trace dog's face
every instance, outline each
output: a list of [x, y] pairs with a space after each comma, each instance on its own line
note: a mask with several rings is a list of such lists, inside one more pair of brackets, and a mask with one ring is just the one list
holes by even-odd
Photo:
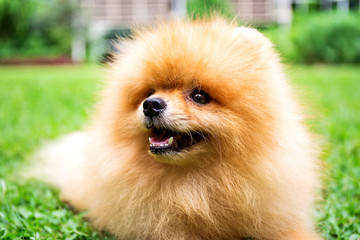
[[207, 123], [202, 123], [200, 118], [195, 116], [202, 110], [195, 108], [209, 108], [212, 100], [210, 96], [206, 92], [199, 89], [192, 89], [188, 91], [184, 91], [173, 89], [169, 91], [160, 90], [151, 95], [144, 100], [138, 109], [138, 114], [140, 121], [150, 132], [149, 142], [150, 144], [150, 152], [157, 155], [175, 155], [190, 151], [194, 151], [195, 146], [207, 138], [207, 132], [206, 127], [202, 126]]
[[115, 64], [117, 75], [111, 75], [112, 79], [126, 79], [110, 86], [116, 90], [118, 97], [115, 111], [116, 124], [116, 134], [122, 134], [121, 140], [128, 139], [131, 144], [135, 144], [159, 161], [176, 164], [182, 164], [207, 159], [206, 161], [219, 160], [225, 155], [244, 155], [252, 149], [259, 147], [259, 139], [265, 140], [273, 120], [273, 98], [270, 87], [277, 84], [268, 84], [276, 76], [280, 76], [276, 71], [277, 59], [272, 50], [270, 44], [260, 33], [248, 28], [230, 28], [225, 24], [216, 22], [211, 26], [198, 31], [202, 24], [192, 25], [193, 31], [183, 32], [182, 26], [174, 26], [141, 35], [124, 50], [124, 54]]
[[211, 92], [204, 87], [196, 86], [193, 82], [191, 85], [174, 88], [164, 88], [159, 86], [151, 89], [148, 96], [141, 102], [137, 109], [137, 117], [145, 132], [148, 137], [149, 143], [148, 148], [151, 154], [161, 161], [165, 161], [177, 164], [181, 164], [184, 162], [192, 161], [201, 154], [205, 154], [219, 152], [219, 139], [215, 139], [214, 129], [221, 127], [221, 119], [224, 119], [227, 109], [221, 109], [219, 104], [211, 94]]

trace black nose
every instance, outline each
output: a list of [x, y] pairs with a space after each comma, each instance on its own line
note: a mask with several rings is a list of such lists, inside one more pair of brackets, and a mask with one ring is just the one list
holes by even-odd
[[166, 107], [167, 106], [165, 101], [159, 98], [149, 98], [143, 102], [143, 111], [144, 115], [151, 118], [156, 116], [160, 114]]

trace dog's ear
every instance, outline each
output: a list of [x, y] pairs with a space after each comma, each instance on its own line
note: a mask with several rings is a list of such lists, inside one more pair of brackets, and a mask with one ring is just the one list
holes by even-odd
[[249, 34], [247, 35], [251, 34], [253, 35], [256, 34], [260, 34], [256, 29], [252, 28], [245, 27], [241, 26], [242, 27], [236, 27], [234, 30], [234, 34], [237, 35], [242, 34], [240, 35], [245, 34]]
[[234, 37], [239, 38], [247, 39], [251, 41], [258, 41], [261, 43], [265, 46], [272, 46], [272, 44], [268, 38], [267, 38], [261, 33], [257, 30], [253, 28], [244, 27], [242, 26], [243, 27], [238, 27], [234, 29], [233, 28], [233, 33]]

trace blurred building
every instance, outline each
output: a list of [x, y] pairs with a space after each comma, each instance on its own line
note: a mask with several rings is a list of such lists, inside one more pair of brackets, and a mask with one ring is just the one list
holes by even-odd
[[[129, 27], [135, 24], [150, 23], [160, 19], [166, 19], [172, 16], [177, 16], [186, 15], [186, 0], [81, 0], [82, 8], [89, 18], [90, 24], [95, 30], [120, 28]], [[286, 23], [286, 21], [291, 21], [291, 0], [230, 0], [237, 15], [246, 22], [251, 23], [262, 24], [272, 22]], [[283, 19], [277, 19], [280, 14]]]
[[[186, 16], [186, 0], [77, 0], [81, 3], [82, 16], [85, 17], [91, 38], [96, 39], [113, 29], [128, 29], [135, 25], [150, 24], [160, 20], [168, 19], [172, 17], [182, 17]], [[258, 24], [277, 23], [287, 25], [291, 23], [291, 0], [228, 0], [235, 11], [236, 15], [249, 24]], [[74, 38], [72, 56], [73, 60], [78, 62], [85, 58], [85, 39], [80, 35]], [[94, 52], [90, 55], [99, 55], [98, 50], [93, 50]], [[122, 36], [121, 32], [115, 34]]]
[[170, 0], [82, 0], [82, 9], [87, 16], [91, 27], [99, 31], [105, 29], [109, 29], [129, 27], [137, 24], [150, 23], [160, 19], [165, 19], [170, 15], [171, 11]]

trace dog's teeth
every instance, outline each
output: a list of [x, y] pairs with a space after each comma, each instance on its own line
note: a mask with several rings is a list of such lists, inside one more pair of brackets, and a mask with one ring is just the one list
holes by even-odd
[[149, 139], [150, 145], [152, 143], [151, 138], [150, 136]]
[[168, 145], [171, 145], [173, 141], [173, 137], [172, 137], [168, 139]]
[[160, 144], [160, 147], [164, 147], [165, 145], [164, 144]]
[[168, 144], [164, 144], [165, 147], [168, 147], [170, 145]]

